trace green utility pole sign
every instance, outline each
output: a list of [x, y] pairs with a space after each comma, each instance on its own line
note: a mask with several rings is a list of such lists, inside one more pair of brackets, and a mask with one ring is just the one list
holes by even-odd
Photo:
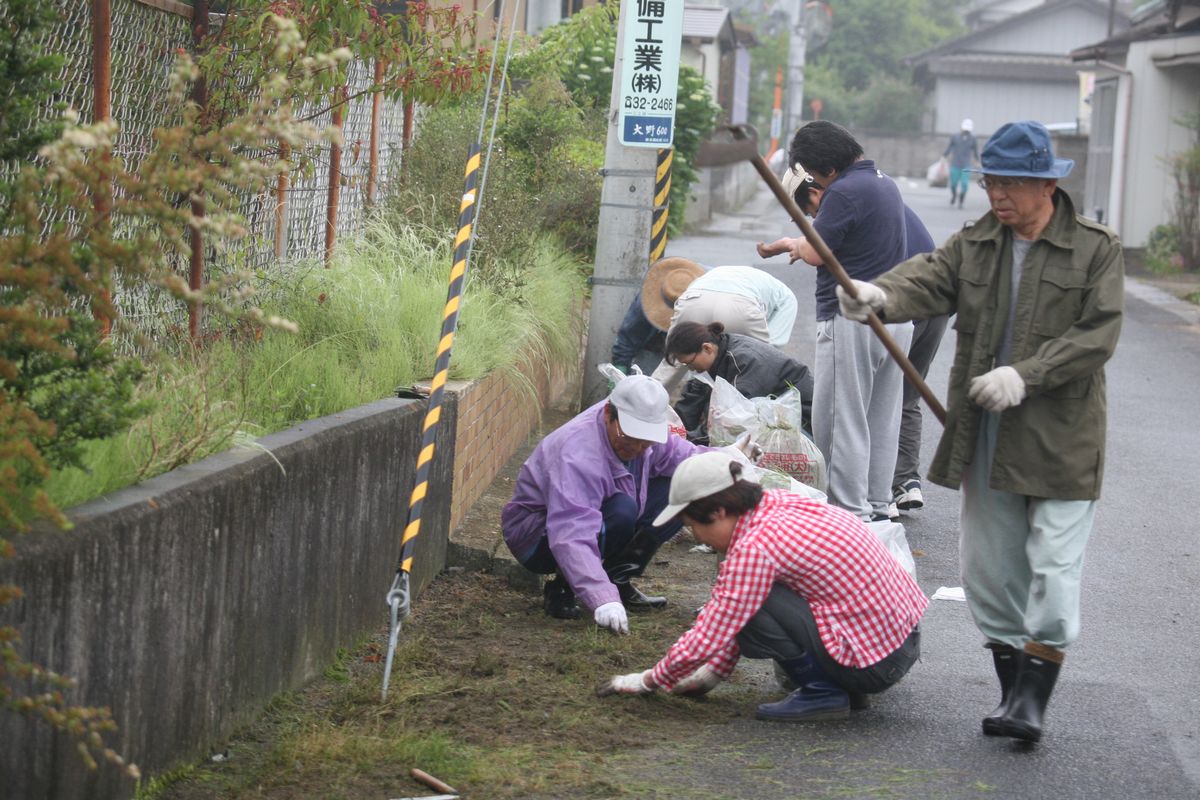
[[634, 147], [662, 148], [670, 146], [673, 140], [684, 0], [627, 0], [636, 6], [636, 17], [625, 26], [622, 39], [624, 73], [621, 80], [620, 117], [618, 128], [622, 145]]

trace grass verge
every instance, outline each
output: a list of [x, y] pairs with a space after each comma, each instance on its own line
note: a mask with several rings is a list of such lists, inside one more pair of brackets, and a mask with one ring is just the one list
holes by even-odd
[[[363, 235], [340, 248], [329, 270], [318, 264], [299, 265], [261, 287], [263, 311], [296, 322], [299, 333], [269, 330], [256, 337], [230, 335], [201, 350], [188, 350], [161, 361], [139, 391], [155, 409], [125, 434], [86, 445], [85, 468], [59, 471], [46, 486], [57, 506], [66, 508], [239, 444], [251, 445], [256, 437], [392, 395], [394, 389], [431, 377], [446, 297], [452, 243], [425, 230], [380, 219], [370, 224]], [[538, 239], [508, 273], [522, 276], [499, 286], [468, 278], [461, 305], [450, 376], [467, 381], [499, 369], [521, 383], [521, 360], [562, 361], [577, 347], [582, 282], [576, 264], [549, 239]]]

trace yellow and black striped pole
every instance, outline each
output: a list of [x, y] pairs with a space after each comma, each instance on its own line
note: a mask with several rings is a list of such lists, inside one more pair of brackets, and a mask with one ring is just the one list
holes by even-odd
[[667, 228], [671, 182], [671, 167], [673, 159], [673, 148], [658, 149], [654, 200], [650, 244], [650, 263], [652, 264], [663, 257], [667, 241]]
[[427, 493], [432, 460], [435, 453], [435, 441], [456, 327], [471, 245], [471, 232], [477, 204], [476, 189], [480, 158], [480, 145], [474, 142], [469, 149], [465, 174], [465, 186], [460, 205], [459, 226], [456, 238], [446, 303], [444, 307], [441, 334], [437, 347], [435, 365], [427, 411], [424, 418], [421, 448], [418, 455], [414, 485], [410, 498], [407, 521], [402, 537], [400, 554], [395, 580], [386, 598], [391, 614], [391, 627], [382, 694], [386, 697], [393, 659], [402, 619], [408, 616], [411, 606], [409, 575], [412, 565], [414, 543], [420, 531], [422, 506]]

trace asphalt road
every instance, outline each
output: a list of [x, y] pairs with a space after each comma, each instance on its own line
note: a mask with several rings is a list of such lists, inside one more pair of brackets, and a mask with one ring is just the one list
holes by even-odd
[[[963, 602], [933, 601], [923, 624], [923, 659], [906, 678], [845, 724], [779, 725], [747, 719], [697, 733], [696, 760], [664, 759], [661, 779], [705, 787], [716, 796], [768, 798], [855, 797], [1158, 798], [1200, 798], [1200, 669], [1197, 648], [1200, 637], [1200, 547], [1196, 521], [1200, 514], [1200, 401], [1200, 314], [1187, 319], [1132, 294], [1147, 295], [1131, 285], [1121, 343], [1108, 368], [1109, 403], [1108, 470], [1084, 569], [1083, 634], [1070, 650], [1049, 709], [1045, 737], [1036, 748], [980, 735], [980, 720], [999, 700], [991, 660]], [[753, 244], [796, 230], [764, 189], [736, 215], [718, 217], [703, 231], [671, 241], [666, 252], [711, 264], [755, 264], [787, 282], [797, 294], [800, 310], [788, 352], [812, 364], [814, 269], [758, 259]], [[921, 585], [931, 595], [939, 586], [960, 586], [957, 556], [958, 493], [928, 484], [925, 508], [904, 518]], [[950, 207], [948, 192], [901, 179], [903, 194], [939, 243], [988, 207], [982, 192], [973, 186], [964, 210]], [[929, 383], [943, 399], [954, 343], [951, 329], [930, 372]], [[927, 468], [941, 425], [926, 411], [922, 464]]]

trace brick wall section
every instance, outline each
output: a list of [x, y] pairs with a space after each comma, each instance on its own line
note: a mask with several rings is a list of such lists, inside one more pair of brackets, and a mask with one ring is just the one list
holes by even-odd
[[[458, 410], [450, 530], [454, 531], [463, 521], [471, 507], [484, 493], [509, 459], [538, 425], [543, 411], [561, 398], [574, 382], [570, 370], [540, 362], [527, 361], [519, 368], [529, 383], [520, 382], [500, 372], [494, 372], [479, 381], [447, 383], [447, 391], [458, 395]], [[537, 395], [530, 393], [531, 384]]]

